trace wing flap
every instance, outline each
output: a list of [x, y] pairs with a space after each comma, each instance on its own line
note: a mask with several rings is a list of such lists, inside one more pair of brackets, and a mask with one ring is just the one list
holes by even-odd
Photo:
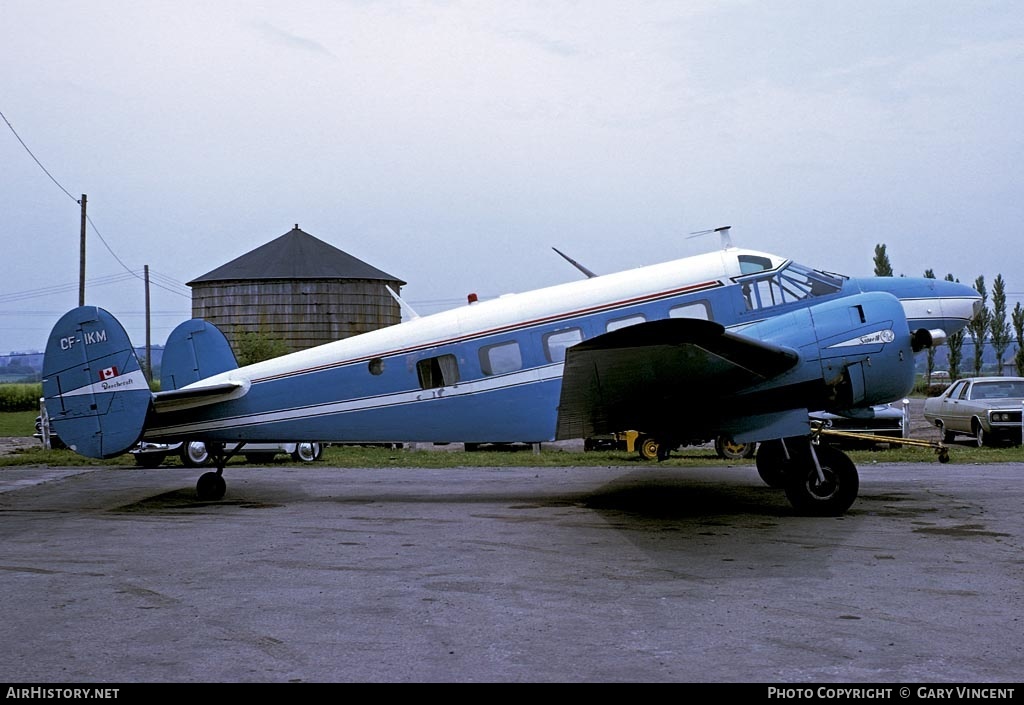
[[718, 323], [693, 319], [665, 319], [623, 328], [583, 342], [567, 350], [563, 372], [557, 438], [576, 438], [631, 429], [653, 430], [691, 414], [713, 415], [727, 396], [785, 373], [799, 363], [799, 356], [794, 350], [728, 332]]

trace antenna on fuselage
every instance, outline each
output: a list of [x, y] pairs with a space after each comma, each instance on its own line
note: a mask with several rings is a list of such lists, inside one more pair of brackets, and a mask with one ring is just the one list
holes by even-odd
[[420, 317], [418, 313], [393, 290], [390, 285], [384, 285], [388, 292], [400, 306], [401, 310], [408, 314], [411, 319], [416, 319]]
[[595, 273], [560, 251], [556, 248], [552, 247], [553, 250], [581, 272], [589, 278], [593, 278], [597, 276]]
[[731, 239], [730, 230], [731, 226], [722, 226], [717, 228], [693, 232], [688, 239], [712, 233], [719, 233], [721, 241], [721, 245], [723, 250], [729, 249], [733, 247]]

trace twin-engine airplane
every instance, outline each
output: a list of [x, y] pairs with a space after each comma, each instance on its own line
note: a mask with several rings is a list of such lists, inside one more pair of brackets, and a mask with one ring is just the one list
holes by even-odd
[[768, 484], [783, 487], [798, 513], [840, 515], [856, 500], [859, 480], [854, 464], [840, 451], [810, 442], [809, 411], [823, 410], [849, 415], [868, 414], [872, 405], [898, 400], [910, 392], [915, 378], [914, 353], [963, 328], [980, 306], [980, 296], [971, 287], [935, 279], [889, 278], [854, 279], [809, 268], [782, 257], [728, 246], [720, 251], [472, 304], [240, 368], [222, 332], [201, 319], [188, 320], [173, 331], [164, 350], [160, 391], [152, 393], [125, 330], [108, 311], [87, 305], [61, 317], [48, 340], [44, 365], [44, 403], [55, 431], [76, 452], [99, 459], [121, 454], [139, 442], [205, 441], [218, 467], [199, 478], [196, 493], [206, 500], [224, 496], [223, 467], [239, 443], [313, 439], [325, 442], [533, 442], [586, 437], [632, 429], [663, 439], [662, 448], [674, 447], [673, 440], [724, 435], [740, 442], [761, 442], [757, 468]]

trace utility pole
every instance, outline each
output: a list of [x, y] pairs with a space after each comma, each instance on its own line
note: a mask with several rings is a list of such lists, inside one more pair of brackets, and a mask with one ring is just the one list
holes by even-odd
[[80, 272], [79, 295], [79, 306], [85, 306], [86, 238], [87, 208], [87, 195], [83, 193], [80, 202], [81, 208], [80, 247]]
[[145, 297], [145, 320], [146, 342], [146, 371], [151, 381], [153, 376], [151, 361], [151, 327], [150, 304], [150, 288], [149, 267], [147, 263], [144, 267]]

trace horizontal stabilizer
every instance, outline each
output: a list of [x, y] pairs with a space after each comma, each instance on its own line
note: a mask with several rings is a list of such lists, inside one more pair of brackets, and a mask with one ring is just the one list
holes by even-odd
[[665, 319], [626, 327], [583, 342], [567, 350], [562, 381], [557, 438], [576, 438], [631, 429], [655, 430], [690, 413], [700, 416], [710, 411], [710, 406], [719, 403], [725, 396], [785, 373], [798, 363], [799, 357], [795, 350], [727, 332], [719, 323], [694, 319]]
[[202, 319], [191, 319], [179, 324], [169, 336], [163, 355], [161, 366], [161, 390], [176, 390], [208, 377], [237, 368], [238, 365], [229, 343], [223, 333], [214, 325]]
[[147, 380], [125, 330], [109, 312], [93, 306], [83, 306], [68, 312], [56, 324], [47, 342], [43, 368], [43, 389], [44, 403], [52, 428], [69, 448], [86, 457], [107, 458], [120, 454], [134, 445], [141, 437], [152, 396]]
[[239, 381], [207, 385], [197, 385], [182, 389], [157, 392], [153, 396], [153, 408], [156, 413], [163, 413], [208, 405], [241, 397], [248, 391], [249, 384]]

